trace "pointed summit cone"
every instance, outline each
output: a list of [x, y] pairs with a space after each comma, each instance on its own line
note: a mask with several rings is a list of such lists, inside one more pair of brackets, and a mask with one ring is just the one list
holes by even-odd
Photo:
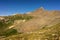
[[41, 7], [36, 10], [30, 13], [32, 16], [38, 16], [39, 14], [39, 16], [44, 12], [44, 8], [42, 7]]
[[42, 11], [45, 9], [42, 7], [38, 8], [40, 9], [36, 9]]
[[45, 8], [41, 7], [36, 10], [34, 11], [44, 11], [44, 9]]
[[39, 14], [43, 12], [44, 10], [43, 6], [42, 8], [41, 6], [40, 8], [34, 11], [34, 13]]

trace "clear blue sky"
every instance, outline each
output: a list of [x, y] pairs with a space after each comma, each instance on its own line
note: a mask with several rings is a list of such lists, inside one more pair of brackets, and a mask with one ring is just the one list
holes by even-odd
[[42, 6], [43, 7], [47, 10], [60, 10], [60, 0], [0, 0], [0, 15], [9, 15], [17, 13], [23, 13], [36, 10], [37, 9], [41, 7]]

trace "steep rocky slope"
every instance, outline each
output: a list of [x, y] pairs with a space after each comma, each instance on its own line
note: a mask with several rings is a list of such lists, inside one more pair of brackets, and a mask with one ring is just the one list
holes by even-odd
[[[24, 32], [35, 31], [35, 30], [43, 28], [45, 25], [50, 26], [54, 25], [58, 23], [60, 23], [60, 11], [49, 11], [42, 9], [44, 8], [40, 8], [36, 10], [32, 12], [31, 12], [28, 14], [25, 15], [33, 16], [34, 18], [30, 20], [25, 22], [21, 25], [17, 24], [18, 25], [17, 30], [20, 29], [20, 31]], [[19, 29], [19, 27], [20, 27], [20, 28]]]

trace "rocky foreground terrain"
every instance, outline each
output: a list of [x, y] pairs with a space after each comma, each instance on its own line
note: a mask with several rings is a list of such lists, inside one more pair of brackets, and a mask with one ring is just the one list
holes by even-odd
[[49, 11], [47, 10], [42, 9], [44, 8], [40, 8], [36, 10], [31, 12], [28, 12], [24, 14], [18, 14], [6, 16], [0, 16], [0, 40], [60, 40], [60, 11], [56, 10]]

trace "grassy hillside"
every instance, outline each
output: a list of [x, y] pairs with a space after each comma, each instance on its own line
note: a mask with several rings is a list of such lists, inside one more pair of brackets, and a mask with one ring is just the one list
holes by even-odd
[[11, 36], [10, 36], [4, 39], [8, 40], [6, 39], [17, 40], [60, 40], [60, 23], [57, 24], [50, 27], [45, 26], [47, 27], [40, 29], [42, 30], [37, 30], [34, 32], [24, 33]]

